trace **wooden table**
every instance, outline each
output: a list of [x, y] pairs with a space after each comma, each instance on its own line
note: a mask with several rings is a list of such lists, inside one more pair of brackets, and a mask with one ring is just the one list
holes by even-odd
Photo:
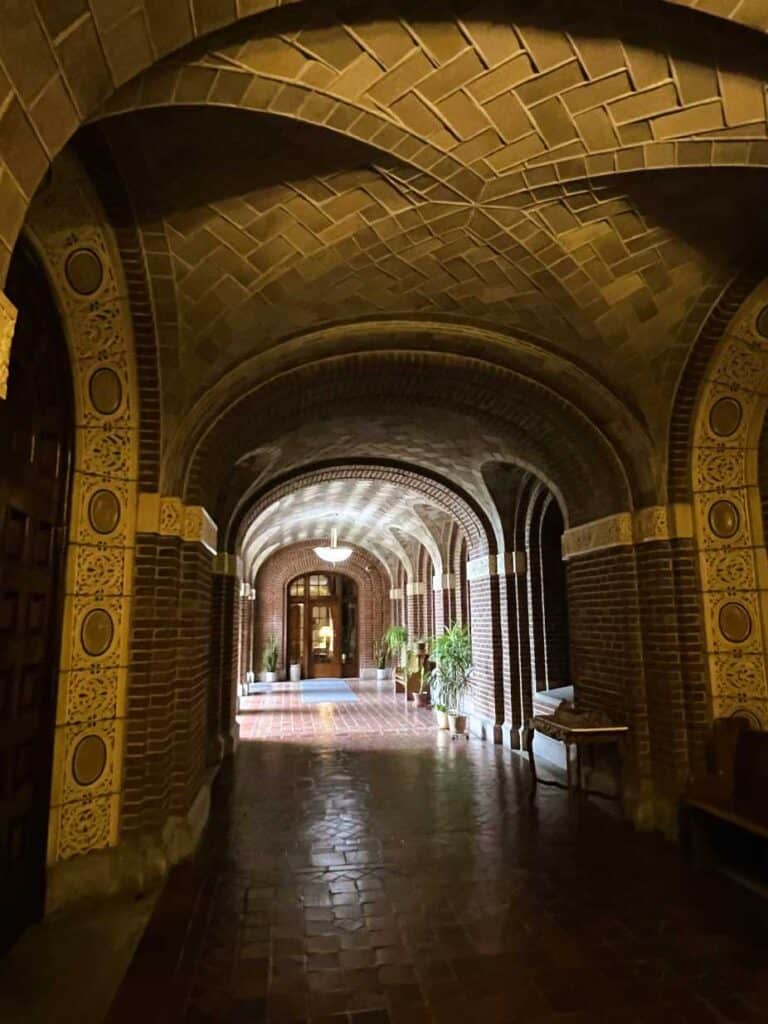
[[[600, 721], [600, 717], [587, 713], [583, 716], [573, 712], [560, 717], [557, 711], [554, 715], [534, 716], [527, 721], [525, 742], [532, 773], [532, 784], [529, 801], [534, 802], [538, 783], [549, 785], [575, 792], [623, 800], [623, 751], [624, 741], [629, 730], [627, 726]], [[617, 793], [611, 794], [589, 789], [589, 777], [591, 770], [587, 773], [586, 787], [582, 785], [582, 766], [581, 751], [583, 747], [593, 747], [600, 745], [613, 745], [617, 747], [618, 757]], [[567, 784], [553, 780], [538, 779], [533, 746], [536, 731], [563, 743], [566, 749]], [[575, 746], [577, 766], [575, 786], [573, 778], [571, 748]]]

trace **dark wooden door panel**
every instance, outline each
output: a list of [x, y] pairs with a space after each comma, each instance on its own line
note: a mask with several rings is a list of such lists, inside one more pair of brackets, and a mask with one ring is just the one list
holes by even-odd
[[71, 381], [64, 343], [44, 276], [29, 255], [16, 254], [7, 286], [10, 296], [20, 310], [12, 353], [7, 400], [0, 402], [0, 436], [10, 441], [0, 448], [0, 948], [9, 945], [28, 922], [40, 914], [44, 892], [45, 854], [58, 661], [64, 537], [67, 508], [72, 426], [71, 415]]

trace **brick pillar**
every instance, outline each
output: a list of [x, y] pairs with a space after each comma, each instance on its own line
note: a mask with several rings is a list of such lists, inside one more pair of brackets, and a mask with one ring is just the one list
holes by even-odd
[[505, 740], [514, 748], [520, 748], [522, 727], [533, 712], [529, 649], [527, 628], [523, 633], [521, 627], [527, 620], [526, 560], [524, 552], [506, 552], [503, 556], [499, 556], [498, 577], [500, 596], [500, 625], [503, 647], [506, 657], [504, 661], [504, 706]]
[[468, 563], [466, 572], [470, 594], [470, 619], [469, 624], [472, 641], [473, 663], [472, 685], [473, 727], [480, 735], [501, 743], [504, 718], [504, 657], [501, 628], [501, 607], [499, 581], [496, 571], [496, 555], [478, 557]]
[[625, 545], [593, 551], [570, 558], [567, 565], [568, 597], [570, 618], [572, 672], [578, 701], [582, 706], [603, 709], [615, 720], [630, 725], [627, 771], [627, 801], [639, 823], [647, 823], [653, 818], [650, 738], [646, 699], [646, 684], [641, 627], [640, 595], [634, 547]]
[[414, 640], [423, 636], [425, 632], [424, 609], [424, 604], [426, 588], [424, 581], [415, 580], [406, 584], [406, 599], [408, 611], [408, 631], [410, 640]]
[[176, 657], [178, 645], [178, 589], [181, 541], [178, 537], [162, 536], [152, 533], [136, 533], [135, 580], [131, 635], [131, 661], [128, 697], [121, 819], [121, 833], [125, 835], [161, 829], [170, 811], [171, 768], [173, 757], [174, 692], [176, 681]]
[[241, 571], [238, 560], [233, 554], [222, 553], [217, 556], [214, 566], [214, 572], [220, 579], [216, 581], [217, 605], [213, 628], [218, 638], [216, 649], [217, 658], [214, 668], [216, 676], [213, 682], [219, 698], [219, 724], [222, 750], [225, 755], [233, 753], [237, 745], [239, 730], [236, 721], [240, 618], [240, 579]]

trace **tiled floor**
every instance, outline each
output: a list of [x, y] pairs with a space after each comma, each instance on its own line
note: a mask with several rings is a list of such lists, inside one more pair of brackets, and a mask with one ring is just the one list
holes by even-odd
[[373, 734], [434, 733], [434, 722], [432, 712], [416, 708], [412, 701], [406, 702], [402, 695], [393, 694], [391, 680], [378, 683], [374, 680], [348, 679], [347, 683], [358, 698], [354, 703], [316, 704], [301, 703], [300, 683], [281, 682], [274, 684], [272, 692], [241, 698], [241, 713], [239, 718], [242, 740], [270, 738], [291, 741], [314, 737], [330, 739], [337, 736], [356, 734]]
[[260, 1021], [323, 1024], [490, 1024], [523, 1021], [529, 1024], [649, 1024], [656, 1021], [683, 1024], [768, 1020], [768, 904], [721, 877], [689, 876], [676, 848], [653, 836], [638, 834], [594, 803], [573, 802], [562, 791], [542, 790], [535, 809], [527, 803], [528, 764], [509, 752], [479, 740], [453, 741], [444, 733], [409, 729], [411, 711], [400, 710], [402, 729], [377, 733], [339, 731], [313, 738], [246, 742], [219, 780], [209, 836], [198, 863], [179, 868], [168, 885], [109, 1018], [109, 1024], [243, 1024]]

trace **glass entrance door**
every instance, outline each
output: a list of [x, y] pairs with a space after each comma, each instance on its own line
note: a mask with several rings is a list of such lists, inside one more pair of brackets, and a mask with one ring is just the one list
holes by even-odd
[[296, 578], [289, 584], [287, 594], [287, 651], [289, 664], [301, 663], [303, 678], [332, 678], [355, 675], [357, 671], [357, 589], [354, 581], [335, 573], [313, 573]]
[[332, 597], [326, 600], [313, 602], [311, 606], [310, 665], [312, 678], [339, 677], [341, 673], [341, 660], [339, 628], [339, 602]]

